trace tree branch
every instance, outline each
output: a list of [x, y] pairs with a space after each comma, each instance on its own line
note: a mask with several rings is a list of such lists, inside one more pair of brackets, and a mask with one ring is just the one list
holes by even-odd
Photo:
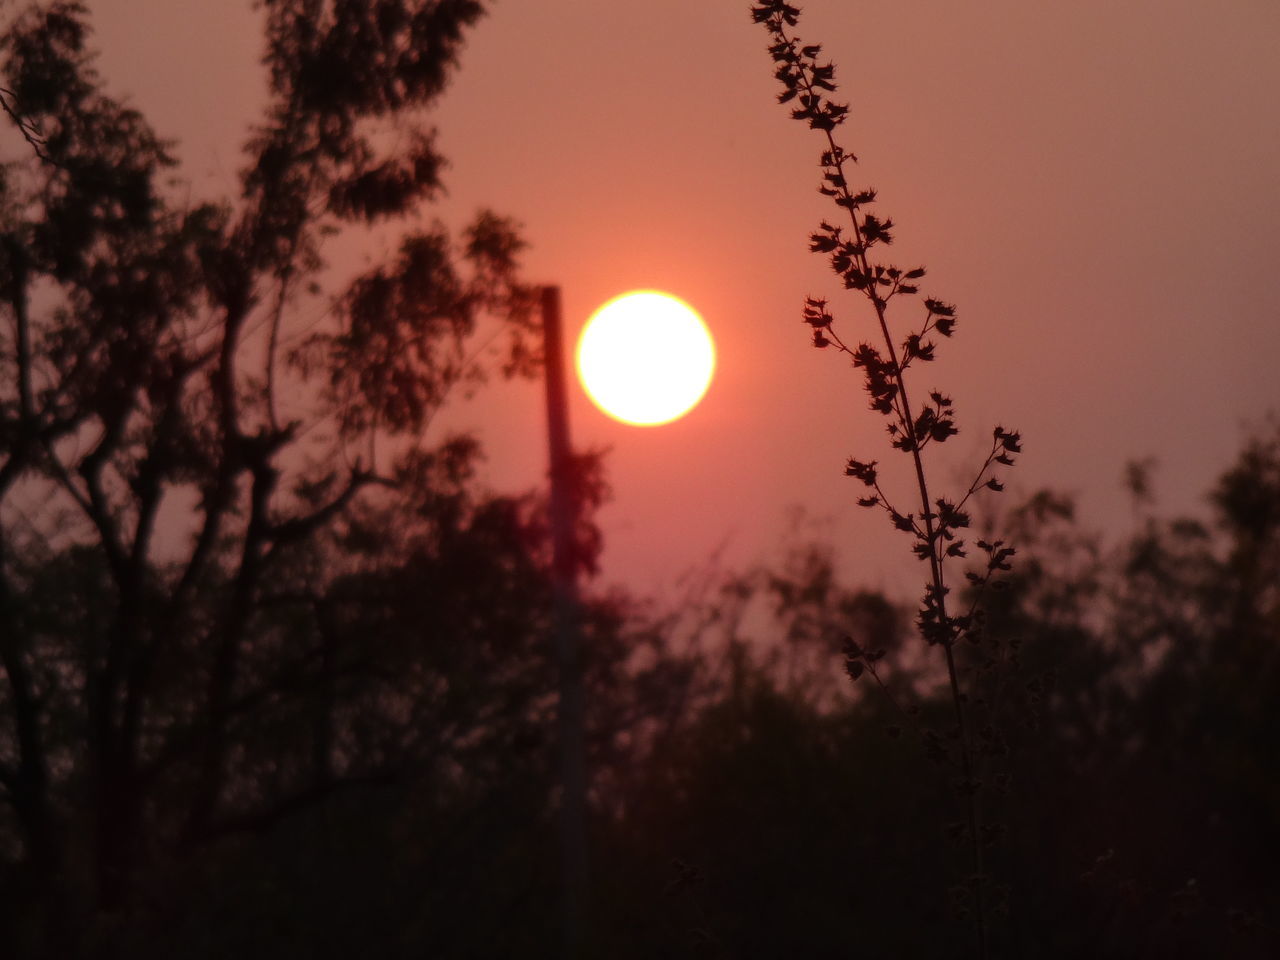
[[47, 142], [34, 125], [20, 116], [10, 99], [16, 99], [13, 91], [4, 87], [0, 87], [0, 107], [8, 115], [23, 137], [32, 148], [37, 157], [45, 163], [63, 169], [63, 165], [51, 157], [47, 151]]

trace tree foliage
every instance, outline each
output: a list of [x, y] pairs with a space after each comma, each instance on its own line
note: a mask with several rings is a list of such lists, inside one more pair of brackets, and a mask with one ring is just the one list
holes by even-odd
[[[1271, 868], [1279, 851], [1275, 702], [1280, 693], [1280, 600], [1273, 575], [1280, 556], [1280, 446], [1273, 430], [1252, 439], [1211, 491], [1212, 518], [1142, 516], [1126, 535], [1103, 538], [1081, 521], [1070, 498], [1047, 490], [1027, 498], [1003, 519], [1022, 547], [1022, 561], [988, 602], [989, 627], [1005, 636], [1017, 668], [975, 684], [975, 696], [1007, 701], [1011, 719], [977, 742], [1000, 761], [987, 800], [988, 828], [1002, 837], [991, 849], [991, 952], [1004, 957], [1270, 957], [1280, 946], [1280, 887]], [[968, 884], [956, 881], [943, 901], [935, 891], [969, 859], [964, 820], [946, 814], [951, 775], [945, 756], [952, 704], [936, 669], [914, 670], [906, 608], [838, 586], [820, 549], [802, 549], [793, 559], [710, 596], [711, 650], [726, 650], [725, 661], [707, 660], [719, 683], [668, 748], [650, 758], [630, 785], [633, 816], [618, 823], [629, 871], [647, 878], [640, 892], [631, 889], [622, 916], [645, 918], [654, 933], [636, 955], [763, 957], [858, 953], [903, 957], [965, 956], [973, 904]], [[811, 692], [829, 683], [842, 632], [886, 652], [876, 666], [898, 694], [893, 700], [860, 683], [838, 698], [815, 699]], [[792, 682], [797, 647], [826, 657], [829, 670]], [[943, 742], [906, 735], [915, 726]]]
[[[0, 857], [14, 942], [58, 956], [119, 950], [115, 931], [164, 887], [166, 874], [234, 832], [262, 830], [338, 791], [386, 784], [409, 770], [482, 774], [466, 759], [487, 744], [533, 738], [548, 687], [537, 650], [544, 601], [541, 515], [534, 500], [481, 494], [472, 476], [480, 447], [466, 436], [428, 440], [427, 427], [458, 384], [536, 369], [527, 291], [516, 279], [520, 241], [508, 220], [484, 212], [456, 238], [439, 224], [404, 234], [397, 257], [340, 285], [326, 269], [325, 238], [372, 225], [391, 229], [440, 193], [443, 161], [422, 121], [452, 75], [466, 32], [485, 11], [475, 0], [263, 0], [268, 106], [245, 143], [238, 195], [194, 204], [178, 181], [175, 149], [97, 75], [87, 8], [76, 2], [37, 3], [15, 14], [0, 37], [0, 102], [19, 139], [0, 176], [0, 744]], [[497, 329], [503, 350], [476, 350]]]

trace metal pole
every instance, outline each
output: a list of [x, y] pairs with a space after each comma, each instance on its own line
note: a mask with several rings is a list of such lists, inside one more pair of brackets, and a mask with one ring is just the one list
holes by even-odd
[[558, 725], [562, 792], [560, 818], [565, 956], [571, 960], [581, 955], [585, 922], [588, 872], [585, 820], [586, 779], [584, 729], [584, 695], [579, 649], [579, 602], [574, 537], [577, 510], [569, 432], [561, 327], [560, 288], [550, 285], [541, 291], [550, 467], [550, 516], [553, 541], [554, 647], [559, 675]]

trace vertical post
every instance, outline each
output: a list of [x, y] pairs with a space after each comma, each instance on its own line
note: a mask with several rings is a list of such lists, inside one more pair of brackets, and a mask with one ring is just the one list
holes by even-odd
[[584, 730], [584, 697], [579, 650], [577, 567], [573, 535], [577, 514], [569, 431], [561, 325], [560, 288], [548, 285], [541, 290], [550, 466], [550, 516], [553, 541], [554, 649], [559, 675], [558, 730], [560, 741], [561, 804], [560, 825], [564, 941], [567, 960], [576, 960], [582, 949], [588, 878], [587, 846], [585, 824], [586, 780]]

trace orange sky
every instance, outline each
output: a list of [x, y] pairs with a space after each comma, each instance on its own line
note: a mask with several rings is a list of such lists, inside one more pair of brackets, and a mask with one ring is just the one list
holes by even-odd
[[[1087, 520], [1123, 529], [1130, 507], [1118, 484], [1127, 459], [1157, 456], [1160, 509], [1188, 511], [1266, 411], [1280, 409], [1280, 118], [1280, 6], [1272, 0], [1080, 0], [1066, 5], [1011, 0], [809, 0], [800, 35], [824, 43], [853, 112], [842, 137], [897, 225], [896, 262], [930, 267], [923, 292], [958, 304], [961, 326], [925, 379], [955, 398], [962, 431], [951, 452], [974, 454], [996, 422], [1023, 431], [1025, 453], [1011, 480], [1012, 493], [1050, 486], [1079, 494]], [[859, 300], [844, 299], [805, 237], [828, 210], [816, 192], [818, 141], [777, 104], [763, 30], [749, 23], [747, 0], [500, 0], [475, 33], [438, 120], [450, 194], [436, 215], [458, 224], [484, 204], [524, 222], [530, 279], [562, 285], [570, 337], [598, 304], [630, 288], [665, 288], [698, 307], [719, 343], [718, 377], [698, 410], [675, 424], [647, 430], [610, 421], [575, 391], [571, 427], [579, 446], [607, 446], [615, 500], [601, 515], [607, 538], [604, 578], [650, 592], [728, 541], [726, 559], [739, 565], [768, 555], [788, 526], [788, 505], [803, 504], [836, 542], [851, 580], [914, 592], [915, 563], [881, 517], [852, 504], [859, 492], [840, 473], [848, 455], [888, 459], [880, 420], [866, 410], [859, 377], [834, 355], [813, 351], [798, 315], [805, 294], [831, 295], [846, 338], [870, 336]], [[254, 15], [247, 0], [91, 0], [111, 89], [130, 93], [162, 134], [177, 138], [197, 193], [231, 185], [245, 128], [261, 95]], [[490, 451], [489, 481], [503, 488], [531, 486], [545, 474], [541, 393], [524, 384], [473, 404], [456, 422], [478, 428]]]

